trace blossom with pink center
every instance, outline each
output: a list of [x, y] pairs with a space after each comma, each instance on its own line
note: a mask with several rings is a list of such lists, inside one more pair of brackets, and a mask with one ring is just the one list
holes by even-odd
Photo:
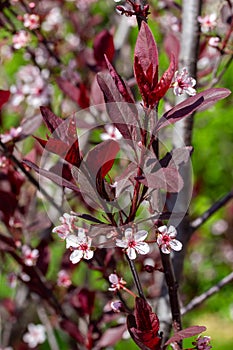
[[172, 249], [176, 251], [180, 251], [182, 248], [182, 243], [179, 241], [175, 239], [177, 232], [174, 226], [170, 226], [169, 229], [166, 225], [159, 227], [158, 230], [159, 232], [157, 236], [157, 243], [161, 250], [164, 254], [169, 254], [171, 250]]
[[31, 323], [29, 324], [28, 325], [28, 332], [24, 334], [23, 339], [24, 342], [27, 343], [30, 348], [34, 348], [35, 347], [39, 344], [42, 344], [46, 339], [45, 327], [44, 326], [39, 324], [37, 325]]
[[212, 30], [216, 27], [217, 23], [216, 21], [217, 17], [216, 13], [212, 13], [212, 14], [204, 16], [205, 17], [198, 16], [198, 21], [201, 25], [201, 30], [203, 33], [207, 33]]
[[127, 228], [125, 231], [125, 236], [120, 240], [121, 239], [116, 239], [116, 246], [120, 247], [125, 249], [126, 253], [131, 260], [134, 260], [136, 257], [136, 252], [143, 255], [148, 254], [150, 249], [148, 244], [146, 242], [142, 242], [147, 238], [148, 232], [144, 230], [141, 230], [135, 233], [134, 233], [132, 228]]
[[212, 345], [211, 347], [210, 342], [211, 338], [208, 336], [200, 336], [195, 340], [197, 341], [193, 342], [193, 345], [195, 345], [195, 349], [198, 350], [208, 350], [212, 349]]
[[116, 274], [110, 274], [109, 277], [109, 282], [111, 283], [111, 287], [107, 289], [110, 291], [114, 291], [114, 292], [118, 290], [123, 289], [125, 288], [126, 280], [125, 282], [121, 276], [121, 278]]
[[38, 15], [34, 14], [30, 14], [26, 13], [23, 17], [24, 23], [23, 23], [25, 27], [31, 29], [29, 30], [33, 30], [39, 28], [40, 24], [40, 17]]
[[9, 131], [4, 134], [0, 134], [0, 138], [2, 142], [2, 143], [6, 143], [18, 137], [22, 131], [22, 127], [18, 127], [16, 128], [12, 127]]
[[62, 217], [59, 218], [61, 225], [54, 227], [55, 228], [51, 231], [54, 233], [57, 233], [60, 238], [64, 240], [65, 239], [66, 239], [69, 234], [74, 234], [72, 233], [76, 232], [74, 231], [80, 229], [76, 226], [75, 222], [77, 221], [77, 217], [69, 214], [68, 213], [64, 213]]
[[16, 49], [20, 49], [24, 47], [29, 43], [30, 39], [31, 38], [29, 33], [23, 30], [20, 30], [19, 32], [13, 35], [13, 47]]
[[46, 31], [48, 31], [57, 30], [62, 23], [63, 23], [63, 19], [62, 15], [61, 10], [59, 7], [55, 7], [51, 9], [42, 25], [42, 29]]
[[58, 272], [58, 276], [57, 281], [58, 286], [66, 287], [66, 288], [70, 286], [72, 282], [71, 281], [69, 274], [65, 271], [67, 270], [61, 270]]
[[103, 141], [111, 139], [116, 140], [118, 140], [122, 138], [122, 134], [120, 132], [115, 126], [111, 125], [105, 125], [105, 127], [104, 127], [106, 131], [106, 133], [102, 133], [100, 136]]
[[196, 90], [192, 87], [196, 85], [196, 80], [193, 78], [189, 76], [188, 70], [184, 67], [181, 72], [176, 71], [174, 76], [174, 80], [171, 86], [173, 89], [174, 94], [177, 96], [184, 94], [182, 93], [187, 93], [188, 95], [193, 96], [196, 94]]
[[72, 251], [71, 256], [70, 254], [70, 259], [73, 264], [77, 263], [83, 258], [87, 260], [91, 259], [92, 258], [94, 254], [93, 250], [91, 250], [91, 244], [92, 240], [90, 237], [86, 236], [85, 231], [84, 229], [79, 228], [78, 233], [78, 235], [68, 235], [66, 239], [66, 248], [70, 248]]
[[36, 263], [39, 256], [39, 251], [36, 249], [32, 249], [28, 246], [27, 245], [23, 245], [22, 247], [22, 251], [23, 257], [22, 256], [25, 265], [30, 266], [34, 266]]

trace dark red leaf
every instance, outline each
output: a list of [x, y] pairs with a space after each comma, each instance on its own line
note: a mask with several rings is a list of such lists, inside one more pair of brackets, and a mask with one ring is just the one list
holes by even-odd
[[75, 323], [67, 319], [62, 319], [60, 323], [61, 328], [65, 331], [73, 338], [78, 342], [81, 344], [83, 344], [85, 343], [85, 339], [84, 337]]
[[159, 350], [160, 348], [161, 339], [158, 335], [159, 327], [159, 321], [157, 315], [153, 313], [151, 308], [149, 304], [142, 298], [136, 298], [136, 302], [135, 315], [129, 315], [127, 319], [127, 323], [128, 329], [132, 338], [139, 347], [143, 350]]
[[147, 24], [143, 21], [138, 35], [134, 53], [135, 57], [134, 67], [135, 75], [137, 82], [139, 86], [143, 83], [140, 74], [138, 77], [138, 65], [140, 65], [144, 74], [147, 78], [147, 81], [152, 89], [155, 87], [158, 81], [158, 53], [157, 46], [152, 33]]
[[1, 190], [0, 191], [0, 214], [1, 218], [4, 222], [7, 226], [10, 219], [12, 215], [13, 216], [15, 210], [18, 204], [18, 199], [17, 199], [15, 194], [13, 193]]
[[173, 124], [178, 121], [188, 116], [194, 112], [204, 107], [206, 108], [211, 106], [217, 101], [227, 97], [231, 93], [230, 90], [223, 88], [210, 88], [194, 96], [188, 98], [184, 101], [180, 103], [170, 110], [164, 114], [162, 118], [158, 122], [155, 128], [155, 132], [166, 126], [170, 124]]
[[162, 168], [155, 172], [156, 173], [148, 174], [144, 174], [144, 178], [140, 178], [137, 180], [150, 188], [157, 189], [163, 189], [170, 193], [176, 193], [180, 191], [183, 187], [183, 180], [180, 175], [177, 169], [177, 168], [168, 167], [166, 168]]
[[135, 126], [138, 125], [135, 110], [135, 105], [133, 104], [126, 103], [114, 82], [110, 74], [100, 72], [102, 73], [98, 73], [97, 78], [98, 83], [104, 95], [107, 109], [110, 118], [113, 123], [118, 129], [121, 133], [125, 139], [131, 140], [136, 138], [135, 133]]
[[113, 60], [114, 55], [115, 51], [113, 40], [113, 36], [107, 30], [103, 30], [95, 37], [93, 46], [94, 52], [94, 57], [98, 65], [102, 67], [102, 66], [106, 66], [104, 54], [108, 57], [109, 61], [112, 62]]
[[1, 108], [9, 99], [10, 95], [10, 91], [2, 90], [0, 90], [0, 110]]
[[25, 159], [24, 161], [23, 159], [23, 163], [34, 170], [41, 175], [49, 179], [54, 182], [58, 185], [61, 186], [66, 187], [73, 190], [77, 192], [79, 192], [79, 190], [77, 186], [71, 182], [50, 171], [43, 169], [40, 168], [35, 164], [30, 161]]
[[113, 166], [116, 156], [120, 149], [118, 142], [114, 140], [110, 139], [100, 143], [96, 147], [89, 151], [88, 156], [87, 154], [86, 164], [90, 173], [95, 176], [100, 172], [101, 172], [101, 176], [103, 179]]
[[42, 106], [41, 105], [40, 109], [43, 119], [46, 124], [47, 127], [51, 133], [52, 133], [62, 124], [63, 120], [54, 114], [49, 108]]
[[207, 330], [205, 326], [191, 326], [176, 333], [164, 344], [167, 345], [168, 345], [172, 343], [173, 342], [178, 342], [186, 338], [188, 338], [199, 334]]
[[149, 107], [149, 97], [152, 89], [150, 84], [147, 80], [147, 78], [140, 63], [138, 59], [138, 57], [135, 57], [134, 63], [135, 62], [134, 66], [135, 76], [137, 77], [137, 81], [140, 92], [143, 100], [146, 106]]
[[83, 317], [85, 315], [89, 315], [90, 317], [92, 313], [94, 308], [95, 295], [95, 291], [91, 291], [86, 288], [82, 288], [82, 289], [78, 291], [76, 290], [72, 295], [70, 299], [70, 301], [71, 305], [75, 307], [78, 311], [79, 315]]
[[111, 76], [115, 83], [118, 89], [125, 101], [126, 102], [131, 103], [135, 103], [134, 99], [129, 87], [128, 88], [127, 84], [116, 71], [114, 67], [112, 66], [107, 57], [106, 55], [105, 58], [109, 72], [110, 72]]
[[152, 92], [149, 97], [149, 105], [155, 105], [165, 94], [170, 87], [175, 71], [175, 60], [174, 55], [171, 55], [171, 59], [169, 67], [165, 72], [158, 83], [155, 88]]

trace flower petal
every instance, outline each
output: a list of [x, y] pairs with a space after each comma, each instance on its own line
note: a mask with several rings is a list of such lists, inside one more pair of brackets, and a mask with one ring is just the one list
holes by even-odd
[[94, 251], [90, 250], [86, 250], [83, 255], [84, 259], [88, 260], [92, 258], [94, 254]]
[[129, 258], [129, 259], [134, 260], [136, 257], [136, 253], [134, 248], [129, 247], [126, 251]]
[[149, 253], [150, 249], [149, 245], [145, 242], [139, 242], [136, 246], [135, 248], [138, 254], [140, 254], [144, 255]]
[[170, 241], [170, 245], [171, 249], [175, 250], [176, 251], [180, 251], [182, 248], [182, 243], [179, 241], [175, 239], [174, 239]]
[[168, 247], [164, 244], [161, 246], [161, 251], [165, 254], [170, 254], [170, 251]]
[[128, 240], [132, 238], [133, 232], [132, 228], [128, 228], [126, 229], [124, 235], [125, 233], [125, 238]]
[[116, 246], [120, 247], [125, 248], [129, 245], [128, 244], [125, 240], [116, 239]]
[[144, 241], [146, 238], [148, 234], [149, 233], [145, 230], [141, 230], [137, 232], [136, 232], [134, 236], [135, 241], [140, 242], [140, 241]]
[[81, 250], [76, 250], [72, 252], [70, 256], [70, 261], [74, 264], [79, 262], [83, 257], [83, 251]]
[[167, 232], [169, 236], [175, 238], [177, 234], [176, 228], [175, 227], [171, 225], [171, 227], [170, 225]]
[[163, 233], [167, 233], [167, 227], [168, 226], [165, 225], [161, 226], [158, 228], [159, 232]]
[[66, 248], [70, 248], [71, 247], [76, 248], [80, 246], [80, 241], [77, 236], [73, 235], [68, 235], [66, 239]]

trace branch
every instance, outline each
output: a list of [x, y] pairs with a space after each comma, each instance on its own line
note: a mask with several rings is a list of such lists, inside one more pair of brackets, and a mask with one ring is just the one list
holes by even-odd
[[54, 202], [54, 200], [40, 185], [38, 181], [34, 178], [32, 174], [28, 172], [19, 160], [10, 152], [5, 144], [0, 140], [0, 145], [3, 150], [5, 154], [15, 165], [18, 168], [22, 171], [27, 178], [40, 192], [60, 214], [63, 214], [63, 210], [62, 209], [58, 204]]
[[219, 282], [208, 290], [202, 294], [192, 299], [186, 306], [181, 309], [181, 314], [183, 315], [187, 313], [189, 311], [193, 309], [198, 306], [210, 297], [218, 292], [226, 285], [233, 281], [233, 272], [230, 273], [230, 274], [225, 277]]
[[136, 287], [137, 287], [138, 293], [141, 298], [145, 299], [145, 298], [141, 284], [134, 262], [129, 258], [127, 254], [125, 254], [131, 270]]
[[215, 203], [204, 213], [198, 218], [191, 222], [190, 225], [193, 233], [196, 230], [202, 225], [216, 212], [221, 208], [230, 200], [233, 198], [233, 190], [226, 195]]

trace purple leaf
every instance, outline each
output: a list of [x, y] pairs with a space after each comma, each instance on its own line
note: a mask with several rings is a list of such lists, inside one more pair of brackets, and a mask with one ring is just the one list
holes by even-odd
[[126, 331], [126, 327], [125, 325], [121, 325], [116, 327], [110, 328], [106, 330], [98, 341], [95, 347], [96, 350], [99, 350], [108, 347], [112, 346], [122, 339], [122, 336], [125, 331]]
[[54, 114], [49, 108], [42, 106], [41, 105], [40, 109], [43, 119], [46, 124], [47, 127], [52, 134], [63, 122], [63, 120]]
[[108, 57], [109, 61], [112, 62], [114, 56], [115, 50], [114, 46], [113, 37], [107, 30], [103, 30], [95, 37], [93, 46], [94, 52], [94, 57], [97, 63], [100, 67], [106, 66], [104, 54]]
[[106, 59], [107, 66], [113, 80], [114, 80], [116, 87], [117, 85], [118, 90], [124, 99], [126, 101], [124, 102], [133, 103], [131, 104], [135, 103], [133, 96], [128, 85], [127, 84], [116, 71], [114, 67], [112, 66], [107, 57], [106, 55], [105, 57], [105, 61]]
[[134, 104], [129, 104], [125, 102], [122, 96], [109, 73], [104, 73], [100, 72], [102, 73], [98, 73], [97, 78], [98, 83], [104, 95], [107, 109], [110, 118], [113, 123], [118, 129], [121, 133], [125, 139], [135, 139], [134, 131], [137, 124], [137, 119], [135, 115], [135, 108]]
[[143, 178], [137, 178], [137, 180], [145, 185], [150, 188], [157, 189], [163, 189], [171, 193], [176, 193], [180, 191], [183, 187], [183, 181], [177, 169], [172, 167], [168, 167], [166, 168], [162, 168], [157, 171], [157, 172], [150, 174], [145, 174], [144, 173]]
[[186, 338], [188, 338], [199, 334], [207, 330], [205, 326], [191, 326], [174, 334], [165, 344], [166, 345], [168, 345], [172, 343], [173, 342], [178, 342]]
[[204, 107], [206, 108], [211, 106], [217, 101], [227, 97], [231, 93], [230, 90], [223, 88], [210, 88], [194, 96], [188, 98], [184, 101], [178, 104], [173, 108], [164, 114], [162, 118], [158, 122], [155, 128], [155, 131], [158, 131], [162, 128], [168, 125], [173, 124], [178, 121], [188, 116], [197, 110], [199, 110]]
[[24, 161], [23, 159], [23, 163], [34, 170], [39, 174], [49, 179], [55, 183], [60, 186], [63, 186], [73, 190], [73, 191], [78, 192], [79, 192], [79, 190], [76, 185], [69, 181], [64, 179], [58, 175], [54, 173], [44, 169], [39, 168], [38, 166], [30, 161], [25, 159]]
[[135, 58], [134, 67], [135, 75], [139, 88], [144, 83], [141, 79], [141, 75], [138, 75], [138, 65], [140, 65], [145, 76], [152, 90], [158, 82], [158, 53], [157, 46], [152, 33], [147, 24], [143, 20], [140, 31], [138, 35], [134, 54]]

